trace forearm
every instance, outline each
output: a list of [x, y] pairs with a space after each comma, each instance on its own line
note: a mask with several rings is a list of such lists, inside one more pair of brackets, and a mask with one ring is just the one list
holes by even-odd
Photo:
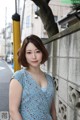
[[22, 118], [18, 110], [11, 110], [10, 113], [10, 119], [13, 120], [22, 120]]
[[51, 112], [52, 120], [57, 120], [56, 115], [56, 110], [54, 102], [52, 103]]
[[55, 110], [52, 114], [52, 120], [57, 120], [56, 116], [56, 112]]

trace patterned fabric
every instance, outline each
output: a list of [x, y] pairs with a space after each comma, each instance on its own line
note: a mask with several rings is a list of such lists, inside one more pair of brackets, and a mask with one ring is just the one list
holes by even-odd
[[15, 72], [12, 78], [13, 78], [17, 80], [18, 80], [22, 87], [23, 88], [21, 102], [20, 107], [19, 111], [20, 109], [20, 113], [22, 116], [23, 120], [52, 120], [52, 118], [50, 114], [50, 109], [52, 100], [54, 96], [54, 82], [51, 76], [46, 73], [45, 74], [48, 84], [46, 89], [44, 92], [38, 84], [32, 77], [28, 71], [25, 68], [20, 70], [16, 72]]

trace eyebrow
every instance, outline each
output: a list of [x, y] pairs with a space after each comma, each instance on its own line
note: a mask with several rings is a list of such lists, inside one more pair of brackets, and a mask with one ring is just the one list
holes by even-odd
[[[32, 50], [25, 50], [28, 51], [34, 51]], [[34, 50], [38, 50], [40, 49], [36, 49]]]
[[25, 50], [28, 51], [33, 51], [31, 50]]

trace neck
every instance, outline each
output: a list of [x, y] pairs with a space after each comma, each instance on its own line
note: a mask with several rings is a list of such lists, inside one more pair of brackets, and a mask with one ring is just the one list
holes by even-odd
[[37, 74], [41, 72], [41, 71], [40, 67], [34, 68], [36, 67], [32, 67], [30, 66], [27, 70], [32, 73]]

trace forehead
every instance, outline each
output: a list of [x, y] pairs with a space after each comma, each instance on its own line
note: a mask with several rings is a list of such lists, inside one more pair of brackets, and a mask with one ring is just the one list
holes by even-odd
[[27, 50], [33, 50], [38, 49], [34, 44], [30, 42], [30, 43], [27, 44], [26, 49]]

